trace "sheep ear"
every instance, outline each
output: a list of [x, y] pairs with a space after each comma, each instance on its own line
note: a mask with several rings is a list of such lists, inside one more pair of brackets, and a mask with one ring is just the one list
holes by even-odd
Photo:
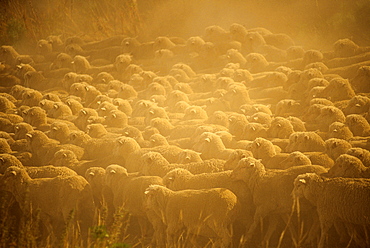
[[174, 177], [168, 177], [168, 180], [172, 182], [174, 181]]
[[2, 164], [6, 162], [5, 161], [4, 158], [0, 158], [0, 160]]
[[95, 173], [94, 172], [90, 172], [89, 175], [91, 176], [95, 176]]
[[303, 184], [306, 184], [307, 183], [305, 179], [299, 179], [299, 182]]
[[25, 135], [30, 138], [32, 138], [32, 134], [28, 133]]
[[10, 175], [15, 176], [17, 175], [17, 172], [16, 171], [12, 171], [11, 170]]
[[211, 140], [211, 139], [207, 137], [206, 139], [205, 137], [205, 141], [209, 142], [210, 144]]
[[116, 171], [114, 170], [110, 170], [110, 172], [108, 173], [112, 174], [116, 174]]

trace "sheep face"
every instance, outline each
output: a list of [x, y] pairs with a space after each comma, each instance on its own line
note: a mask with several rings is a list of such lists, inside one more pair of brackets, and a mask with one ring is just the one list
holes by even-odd
[[362, 173], [366, 170], [366, 168], [361, 161], [361, 160], [356, 157], [346, 154], [342, 154], [337, 158], [333, 167], [329, 169], [328, 174], [331, 177], [352, 177], [350, 178], [362, 177]]
[[148, 152], [144, 154], [143, 153], [142, 159], [143, 163], [141, 171], [143, 175], [155, 175], [159, 174], [161, 175], [165, 174], [165, 169], [162, 167], [169, 164], [169, 163], [163, 156], [163, 155], [157, 152]]
[[241, 180], [247, 183], [248, 183], [255, 173], [259, 173], [260, 172], [265, 171], [264, 165], [261, 162], [261, 160], [256, 159], [252, 157], [246, 157], [248, 158], [243, 158], [239, 161], [237, 166], [233, 171], [230, 177], [234, 180]]
[[107, 115], [104, 123], [108, 126], [111, 127], [123, 128], [123, 127], [127, 126], [128, 122], [128, 118], [126, 114], [119, 110], [111, 110], [108, 115]]
[[21, 168], [15, 166], [11, 166], [4, 171], [3, 181], [4, 179], [3, 185], [3, 189], [7, 191], [13, 192], [18, 189], [17, 185], [19, 185], [31, 179], [25, 170]]
[[47, 116], [45, 111], [39, 107], [32, 107], [29, 109], [24, 111], [22, 115], [24, 119], [25, 122], [33, 126], [35, 126], [37, 127], [43, 124], [46, 124], [46, 116]]
[[188, 170], [180, 168], [176, 168], [178, 169], [174, 169], [167, 173], [163, 178], [163, 182], [166, 187], [173, 190], [177, 190], [175, 185], [180, 182], [185, 180], [188, 177], [194, 175], [188, 171]]
[[319, 175], [318, 175], [314, 173], [304, 173], [306, 174], [299, 175], [294, 181], [294, 188], [292, 192], [292, 196], [299, 198], [305, 198], [313, 202], [315, 202], [315, 197], [311, 190], [311, 182], [319, 181], [323, 181], [322, 180]]
[[123, 167], [119, 165], [115, 164], [112, 164], [107, 167], [105, 171], [105, 184], [112, 189], [114, 188], [117, 183], [119, 183], [120, 179], [128, 176], [127, 170]]
[[224, 169], [227, 170], [232, 170], [236, 168], [238, 164], [239, 161], [244, 158], [252, 156], [252, 153], [249, 151], [240, 149], [236, 149], [231, 153], [229, 157], [226, 161], [224, 165]]
[[53, 159], [49, 163], [55, 166], [67, 166], [71, 165], [75, 162], [78, 161], [76, 155], [73, 151], [62, 149], [55, 153]]
[[294, 151], [296, 152], [291, 152], [287, 158], [280, 162], [280, 168], [289, 168], [295, 166], [306, 165], [310, 165], [312, 164], [310, 159], [305, 155], [302, 153], [298, 151]]
[[120, 137], [115, 140], [115, 141], [113, 149], [113, 154], [119, 156], [126, 157], [131, 153], [140, 149], [140, 146], [135, 139], [128, 137]]
[[3, 174], [6, 170], [9, 167], [13, 166], [21, 168], [23, 168], [23, 166], [21, 162], [14, 156], [10, 154], [0, 154], [0, 173]]
[[68, 139], [69, 138], [70, 130], [67, 124], [63, 122], [55, 122], [51, 124], [51, 128], [49, 133], [48, 134], [49, 138], [51, 138], [60, 141], [61, 143], [65, 143]]

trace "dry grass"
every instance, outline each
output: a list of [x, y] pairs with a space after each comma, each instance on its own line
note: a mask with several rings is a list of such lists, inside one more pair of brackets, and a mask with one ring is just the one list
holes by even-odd
[[63, 38], [76, 35], [81, 36], [86, 39], [97, 40], [119, 34], [123, 34], [135, 36], [140, 28], [141, 23], [137, 7], [135, 0], [127, 0], [123, 1], [117, 0], [87, 0], [83, 1], [65, 0], [60, 0], [56, 1], [50, 0], [39, 1], [31, 0], [6, 0], [1, 2], [0, 19], [0, 44], [8, 44], [17, 46], [26, 49], [34, 47], [37, 41], [51, 35], [62, 35]]

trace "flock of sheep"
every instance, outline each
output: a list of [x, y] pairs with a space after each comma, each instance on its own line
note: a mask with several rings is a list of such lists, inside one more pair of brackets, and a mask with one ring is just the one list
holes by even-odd
[[85, 245], [92, 242], [91, 229], [99, 225], [97, 216], [105, 215], [105, 224], [110, 231], [117, 225], [116, 216], [123, 211], [131, 216], [131, 226], [137, 226], [130, 242], [157, 247], [270, 247], [370, 247], [370, 47], [360, 47], [349, 39], [340, 39], [334, 43], [331, 51], [307, 50], [297, 44], [286, 34], [275, 34], [264, 28], [247, 29], [239, 24], [233, 24], [226, 30], [218, 26], [207, 27], [203, 35], [186, 38], [158, 36], [154, 41], [141, 42], [136, 38], [117, 36], [98, 41], [85, 41], [78, 36], [63, 39], [55, 35], [38, 41], [36, 54], [20, 54], [11, 46], [2, 45], [0, 53], [0, 181], [2, 218], [3, 242], [18, 246], [24, 220], [40, 219], [40, 224], [35, 227], [40, 233], [35, 242], [41, 245], [73, 242], [65, 236], [71, 226]]

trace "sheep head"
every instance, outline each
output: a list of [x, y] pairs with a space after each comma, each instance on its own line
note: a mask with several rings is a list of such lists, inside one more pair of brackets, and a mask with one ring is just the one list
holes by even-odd
[[[305, 198], [313, 203], [315, 202], [315, 190], [318, 190], [317, 188], [315, 189], [313, 188], [313, 184], [316, 182], [322, 182], [323, 180], [320, 176], [315, 173], [306, 173], [298, 176], [297, 177], [294, 181], [294, 188], [292, 192], [292, 196], [295, 198]], [[316, 193], [321, 193], [320, 191]]]
[[260, 159], [256, 159], [252, 157], [245, 157], [247, 158], [242, 158], [238, 163], [237, 167], [232, 171], [231, 178], [234, 180], [241, 180], [247, 183], [253, 178], [264, 173], [265, 173], [265, 168]]

